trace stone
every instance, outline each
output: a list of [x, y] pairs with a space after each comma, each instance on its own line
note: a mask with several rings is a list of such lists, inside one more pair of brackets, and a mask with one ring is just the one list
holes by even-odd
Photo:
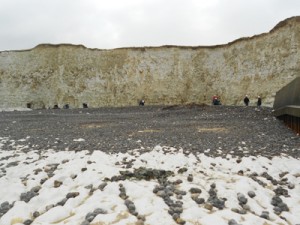
[[88, 213], [85, 218], [85, 220], [89, 222], [93, 221], [96, 216], [96, 214], [94, 213]]
[[32, 214], [33, 218], [36, 218], [40, 216], [40, 213], [37, 211], [36, 211]]
[[86, 220], [85, 220], [80, 224], [83, 225], [90, 225], [90, 222]]
[[180, 175], [181, 174], [188, 171], [189, 170], [185, 167], [181, 168], [177, 171]]
[[92, 212], [96, 214], [96, 215], [101, 214], [107, 214], [107, 211], [101, 208], [97, 208]]
[[233, 219], [232, 219], [228, 221], [228, 225], [237, 225], [238, 223]]
[[243, 205], [244, 204], [246, 204], [248, 200], [247, 199], [244, 194], [240, 193], [238, 193], [237, 196], [239, 203]]
[[177, 218], [179, 219], [176, 219], [176, 223], [182, 225], [186, 223], [186, 221], [181, 218]]
[[205, 202], [204, 198], [197, 198], [193, 199], [197, 204], [203, 204]]
[[40, 188], [41, 190], [41, 186], [37, 186], [35, 187], [34, 187], [30, 190], [33, 192], [37, 192], [35, 193], [39, 192]]
[[250, 198], [254, 198], [256, 195], [254, 191], [248, 191], [248, 195]]
[[269, 220], [270, 219], [269, 214], [269, 212], [267, 211], [262, 211], [261, 215], [259, 216], [262, 218]]
[[212, 210], [213, 206], [212, 204], [208, 203], [207, 202], [204, 206], [204, 208], [208, 210]]
[[101, 183], [98, 187], [102, 192], [107, 185], [107, 182], [102, 182], [104, 183]]
[[54, 188], [57, 188], [61, 186], [62, 184], [62, 182], [61, 181], [55, 180], [54, 183]]
[[45, 209], [47, 210], [45, 211], [47, 211], [54, 207], [54, 204], [49, 204], [51, 205], [47, 205]]
[[193, 180], [193, 175], [191, 174], [189, 174], [187, 180], [190, 182], [194, 181]]
[[191, 191], [189, 192], [193, 194], [198, 193], [200, 194], [202, 192], [200, 188], [196, 188], [193, 187], [192, 189], [191, 187], [189, 191]]
[[292, 183], [288, 183], [288, 188], [290, 189], [294, 189], [295, 187], [296, 186]]
[[38, 195], [38, 193], [31, 191], [24, 193], [21, 194], [20, 199], [20, 200], [25, 202], [28, 203], [31, 199], [32, 198]]
[[25, 220], [23, 223], [24, 225], [28, 225], [32, 224], [33, 221], [29, 219]]
[[69, 198], [65, 198], [63, 199], [59, 202], [56, 204], [59, 205], [64, 206], [68, 199]]

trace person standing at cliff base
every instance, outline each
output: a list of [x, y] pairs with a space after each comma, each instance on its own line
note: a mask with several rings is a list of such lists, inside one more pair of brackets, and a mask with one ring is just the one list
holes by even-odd
[[244, 99], [245, 100], [243, 100], [245, 105], [248, 106], [250, 101], [248, 97], [248, 95], [246, 95]]
[[141, 101], [140, 99], [139, 106], [144, 106], [145, 104], [145, 100], [143, 98]]
[[260, 96], [258, 96], [257, 103], [257, 107], [260, 108], [261, 108], [262, 102], [262, 100]]

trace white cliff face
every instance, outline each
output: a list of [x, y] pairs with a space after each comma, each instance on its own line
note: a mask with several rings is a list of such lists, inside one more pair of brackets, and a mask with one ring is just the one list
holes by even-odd
[[91, 107], [137, 105], [139, 99], [145, 99], [147, 104], [165, 104], [204, 103], [210, 104], [212, 95], [219, 94], [223, 104], [230, 105], [242, 104], [242, 100], [245, 94], [249, 95], [253, 105], [258, 95], [262, 96], [264, 105], [272, 105], [276, 92], [300, 74], [300, 17], [294, 17], [279, 23], [271, 32], [248, 38], [241, 39], [223, 46], [199, 47], [185, 47], [171, 46], [136, 48], [129, 48], [109, 50], [88, 49], [83, 46], [67, 45], [40, 45], [31, 50], [19, 51], [8, 51], [0, 52], [0, 107], [25, 107], [29, 102], [33, 108], [53, 107], [57, 103], [61, 108], [64, 104], [68, 104], [72, 107], [82, 107], [82, 103], [86, 103]]

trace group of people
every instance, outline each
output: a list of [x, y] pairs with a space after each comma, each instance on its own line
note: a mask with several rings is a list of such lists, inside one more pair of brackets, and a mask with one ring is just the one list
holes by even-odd
[[[258, 107], [260, 108], [262, 104], [262, 100], [260, 96], [258, 96], [257, 99], [257, 104], [256, 102], [257, 106]], [[247, 94], [244, 99], [245, 100], [243, 100], [245, 105], [248, 106], [250, 102], [250, 100]]]
[[[221, 105], [220, 97], [218, 95], [214, 95], [212, 98], [212, 104], [215, 105]], [[243, 100], [245, 105], [245, 106], [249, 106], [250, 102], [250, 100], [247, 94]], [[257, 99], [257, 103], [256, 103], [258, 108], [260, 108], [262, 104], [262, 100], [260, 96], [258, 96]]]

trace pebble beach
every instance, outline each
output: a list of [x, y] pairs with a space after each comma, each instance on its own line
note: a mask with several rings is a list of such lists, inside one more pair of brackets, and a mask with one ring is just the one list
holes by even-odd
[[231, 225], [244, 224], [299, 224], [300, 206], [300, 137], [273, 116], [271, 108], [220, 106], [191, 105], [183, 106], [153, 106], [89, 109], [73, 109], [39, 110], [0, 112], [0, 188], [3, 190], [0, 195], [0, 224], [35, 224], [101, 225], [106, 224], [190, 224], [227, 224]]

